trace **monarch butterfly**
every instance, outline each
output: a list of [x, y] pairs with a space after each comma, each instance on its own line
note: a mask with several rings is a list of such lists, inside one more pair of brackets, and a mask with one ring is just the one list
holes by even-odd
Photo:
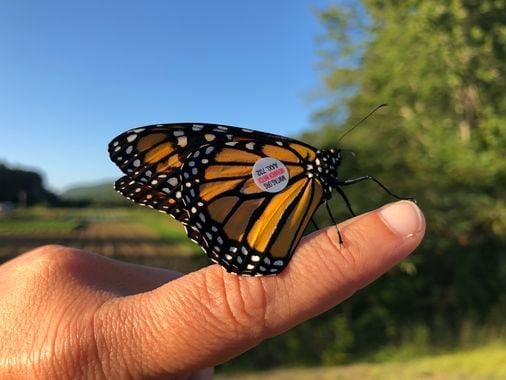
[[153, 125], [130, 130], [113, 139], [109, 146], [110, 158], [126, 174], [115, 183], [115, 189], [129, 199], [171, 215], [183, 224], [190, 239], [199, 244], [211, 260], [223, 266], [227, 271], [245, 275], [259, 275], [278, 274], [286, 267], [303, 233], [317, 208], [329, 200], [334, 189], [342, 196], [350, 212], [354, 215], [347, 197], [340, 187], [366, 180], [373, 180], [392, 196], [397, 197], [373, 177], [367, 176], [341, 181], [336, 173], [342, 158], [340, 149], [320, 150], [294, 139], [262, 132], [222, 125], [208, 124], [182, 123]]

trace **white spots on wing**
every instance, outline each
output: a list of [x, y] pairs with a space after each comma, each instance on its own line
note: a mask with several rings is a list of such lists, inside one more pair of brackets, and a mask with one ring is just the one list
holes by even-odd
[[283, 266], [284, 263], [283, 260], [277, 260], [273, 262], [273, 265], [278, 266]]
[[210, 232], [206, 232], [205, 234], [208, 239], [211, 240], [212, 240], [212, 234]]
[[255, 145], [255, 143], [253, 142], [249, 142], [251, 143], [248, 143], [245, 145], [247, 149], [252, 150], [254, 149]]
[[133, 133], [135, 134], [131, 134], [127, 136], [127, 140], [128, 142], [132, 142], [137, 138], [137, 134]]
[[194, 124], [192, 128], [193, 131], [201, 131], [203, 129], [203, 125]]
[[206, 164], [210, 161], [207, 159], [203, 159], [200, 161], [204, 164]]
[[265, 257], [263, 260], [264, 263], [268, 265], [270, 265], [271, 261], [268, 257]]
[[115, 147], [120, 143], [118, 141], [114, 141], [112, 145]]
[[227, 131], [228, 129], [228, 127], [222, 126], [217, 126], [217, 129], [224, 131]]
[[185, 136], [183, 135], [185, 134], [184, 131], [178, 130], [176, 131], [174, 131], [173, 134], [175, 137]]
[[175, 197], [178, 199], [182, 198], [182, 194], [181, 191], [177, 191], [175, 194]]
[[246, 268], [249, 270], [251, 270], [255, 268], [255, 266], [251, 264], [248, 264]]
[[241, 256], [237, 256], [236, 259], [237, 263], [241, 264], [243, 261], [242, 257]]
[[172, 177], [167, 180], [167, 183], [173, 186], [176, 186], [178, 183], [178, 179], [176, 177]]
[[147, 176], [145, 177], [151, 177], [152, 175], [152, 171], [150, 170], [146, 170], [144, 174]]
[[225, 256], [224, 256], [227, 261], [228, 261], [232, 260], [232, 256], [229, 254], [225, 254]]
[[[162, 191], [166, 193], [169, 193], [170, 191], [170, 189], [166, 187], [165, 187], [161, 189], [163, 190]], [[180, 191], [179, 193], [181, 194]]]
[[218, 243], [222, 245], [223, 243], [223, 239], [220, 237], [217, 238]]
[[185, 147], [187, 144], [187, 138], [186, 136], [182, 136], [177, 138], [177, 145], [181, 147]]
[[216, 136], [212, 134], [205, 134], [205, 136], [204, 137], [206, 141], [210, 142], [216, 139]]
[[191, 213], [195, 214], [197, 211], [198, 210], [194, 207], [191, 208]]
[[248, 129], [242, 129], [243, 132], [249, 133], [253, 133], [255, 131]]
[[247, 255], [248, 253], [248, 251], [246, 247], [242, 246], [241, 248], [241, 252], [243, 255]]
[[191, 187], [190, 192], [191, 195], [194, 199], [196, 196], [196, 194], [194, 189], [192, 188]]
[[158, 180], [155, 179], [151, 181], [152, 186], [153, 185], [157, 185], [158, 184]]
[[133, 162], [133, 166], [135, 167], [139, 167], [141, 165], [141, 161], [138, 159], [137, 159]]
[[125, 152], [128, 154], [131, 154], [133, 150], [133, 146], [131, 145], [129, 145], [126, 150]]
[[120, 150], [121, 150], [121, 146], [116, 146], [114, 150], [116, 152]]
[[142, 189], [139, 187], [135, 189], [135, 193], [139, 193]]
[[194, 159], [195, 158], [199, 157], [200, 153], [200, 152], [198, 149], [193, 155]]
[[193, 167], [195, 166], [195, 161], [189, 161], [188, 164], [188, 166]]
[[256, 255], [252, 255], [251, 257], [251, 261], [254, 262], [259, 262], [260, 260], [260, 256]]
[[214, 147], [212, 146], [208, 146], [205, 151], [206, 154], [209, 154], [214, 151]]
[[238, 144], [238, 142], [236, 141], [229, 141], [231, 142], [226, 142], [225, 145], [230, 146], [234, 146]]
[[197, 168], [193, 168], [192, 170], [192, 174], [195, 175], [198, 173], [198, 169]]
[[230, 247], [229, 250], [230, 252], [234, 253], [239, 249], [236, 247]]
[[283, 144], [283, 142], [279, 141], [275, 141], [276, 144], [280, 146], [284, 145]]

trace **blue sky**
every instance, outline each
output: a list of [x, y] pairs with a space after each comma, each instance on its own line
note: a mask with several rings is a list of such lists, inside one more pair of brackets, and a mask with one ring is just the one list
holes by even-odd
[[108, 159], [107, 144], [116, 135], [130, 128], [153, 123], [193, 121], [222, 123], [294, 136], [311, 126], [310, 115], [318, 106], [309, 100], [309, 94], [320, 87], [320, 79], [317, 37], [324, 33], [315, 12], [330, 5], [331, 1], [321, 0], [240, 2], [236, 1], [93, 1], [80, 2], [62, 1], [4, 1], [0, 3], [0, 161], [6, 161], [8, 165], [39, 169], [44, 173], [46, 184], [56, 191], [74, 185], [116, 178], [121, 174]]

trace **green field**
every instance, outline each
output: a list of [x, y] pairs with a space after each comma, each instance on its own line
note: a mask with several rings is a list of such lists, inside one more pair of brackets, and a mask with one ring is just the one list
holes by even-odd
[[46, 208], [35, 208], [15, 210], [0, 217], [0, 263], [29, 250], [45, 244], [62, 244], [87, 250], [118, 259], [150, 265], [168, 268], [184, 272], [192, 271], [207, 264], [207, 259], [198, 246], [188, 240], [181, 225], [166, 215], [142, 207], [128, 208], [88, 208], [78, 209]]
[[358, 379], [371, 380], [493, 380], [506, 379], [506, 345], [491, 345], [469, 350], [431, 356], [424, 356], [404, 361], [392, 361], [380, 363], [361, 363], [331, 367], [304, 368], [298, 369], [282, 369], [262, 372], [238, 374], [220, 374], [215, 378], [223, 380], [227, 379], [248, 380], [258, 379], [269, 380], [304, 380], [308, 379], [325, 380], [354, 380]]

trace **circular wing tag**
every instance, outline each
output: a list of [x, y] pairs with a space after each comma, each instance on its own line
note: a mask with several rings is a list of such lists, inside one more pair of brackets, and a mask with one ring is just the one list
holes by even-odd
[[263, 157], [254, 164], [252, 171], [252, 176], [257, 186], [262, 190], [272, 193], [276, 193], [282, 191], [287, 186], [289, 179], [289, 174], [285, 165], [280, 161], [274, 158], [268, 157]]

